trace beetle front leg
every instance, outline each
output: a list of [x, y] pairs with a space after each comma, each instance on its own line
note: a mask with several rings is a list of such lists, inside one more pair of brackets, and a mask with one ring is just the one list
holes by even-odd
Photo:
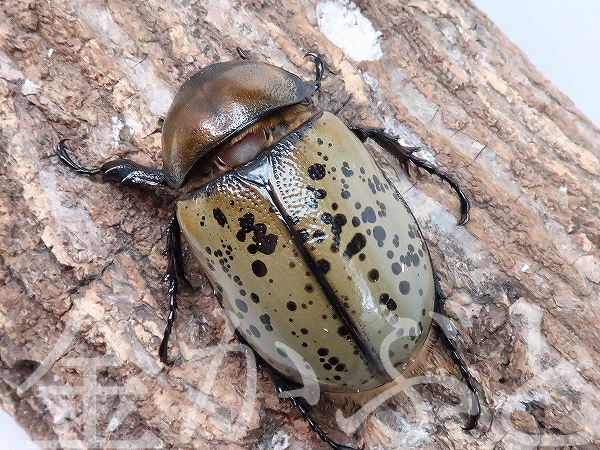
[[409, 175], [409, 170], [408, 161], [412, 162], [415, 166], [419, 167], [449, 183], [452, 188], [457, 194], [460, 200], [461, 214], [458, 224], [465, 225], [468, 221], [470, 217], [469, 212], [470, 208], [470, 204], [465, 194], [454, 179], [428, 162], [412, 154], [420, 148], [416, 147], [408, 147], [401, 145], [398, 141], [398, 137], [385, 132], [384, 128], [380, 128], [361, 126], [350, 127], [350, 129], [363, 143], [369, 138], [375, 141], [378, 145], [387, 150], [398, 160]]
[[129, 184], [137, 186], [144, 186], [148, 187], [161, 186], [167, 186], [166, 179], [163, 171], [147, 167], [126, 159], [118, 159], [104, 163], [100, 168], [92, 169], [84, 167], [72, 159], [68, 151], [66, 144], [67, 139], [63, 139], [58, 143], [57, 150], [57, 155], [62, 162], [76, 172], [88, 175], [95, 175], [100, 174], [103, 181]]

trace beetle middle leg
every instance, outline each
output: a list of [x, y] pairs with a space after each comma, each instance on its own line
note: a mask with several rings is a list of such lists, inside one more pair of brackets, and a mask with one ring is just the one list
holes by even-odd
[[[86, 168], [71, 158], [66, 145], [67, 139], [62, 139], [57, 146], [57, 155], [61, 161], [76, 172], [92, 176], [101, 175], [103, 181], [114, 182], [146, 187], [167, 186], [164, 171], [147, 167], [126, 159], [118, 159], [104, 163], [98, 168]], [[164, 280], [168, 283], [169, 313], [165, 330], [159, 350], [159, 357], [163, 363], [168, 363], [167, 346], [174, 322], [177, 305], [177, 295], [179, 288], [179, 282], [183, 280], [189, 284], [184, 274], [184, 267], [181, 244], [181, 234], [179, 224], [175, 215], [171, 219], [165, 233], [167, 237], [167, 246], [164, 252], [168, 260], [168, 268]]]
[[465, 194], [454, 179], [428, 162], [420, 158], [416, 157], [413, 153], [418, 150], [418, 147], [408, 147], [401, 145], [398, 141], [398, 137], [385, 132], [383, 128], [370, 127], [364, 126], [349, 127], [350, 129], [363, 143], [369, 138], [373, 140], [380, 146], [390, 152], [399, 162], [408, 174], [409, 170], [408, 162], [410, 161], [416, 166], [425, 170], [429, 173], [437, 176], [448, 183], [459, 197], [461, 209], [461, 215], [458, 225], [465, 225], [469, 219], [470, 204]]
[[163, 363], [168, 364], [168, 354], [167, 350], [169, 338], [171, 334], [175, 318], [177, 306], [177, 294], [179, 290], [179, 282], [184, 281], [189, 284], [185, 276], [184, 269], [184, 263], [181, 239], [181, 233], [179, 224], [175, 213], [170, 220], [165, 233], [167, 240], [166, 248], [163, 254], [167, 257], [168, 265], [164, 280], [168, 285], [169, 311], [167, 323], [159, 349], [159, 357]]

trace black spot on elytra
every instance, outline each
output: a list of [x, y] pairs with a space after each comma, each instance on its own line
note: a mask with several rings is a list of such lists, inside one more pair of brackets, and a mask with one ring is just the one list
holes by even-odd
[[238, 298], [239, 299], [235, 299], [235, 302], [236, 306], [241, 312], [246, 313], [248, 312], [248, 305], [242, 300]]
[[411, 288], [410, 283], [409, 281], [401, 281], [399, 284], [399, 289], [401, 294], [406, 295], [410, 292]]
[[267, 272], [267, 268], [264, 262], [260, 260], [255, 260], [254, 262], [253, 260], [251, 267], [253, 272], [257, 277], [261, 277], [265, 276]]
[[347, 222], [346, 216], [343, 214], [337, 214], [334, 216], [327, 212], [322, 214], [321, 218], [321, 222], [328, 225], [331, 225], [331, 231], [333, 235], [333, 241], [331, 245], [331, 251], [335, 252], [339, 251], [340, 241], [340, 237], [342, 230], [342, 228]]
[[412, 264], [413, 262], [414, 267], [418, 267], [420, 264], [420, 260], [419, 256], [415, 253], [411, 255], [412, 259]]
[[247, 213], [238, 220], [240, 228], [236, 234], [237, 239], [241, 242], [245, 242], [247, 233], [253, 233], [252, 239], [254, 243], [249, 245], [248, 248], [249, 253], [254, 254], [258, 252], [269, 255], [273, 253], [276, 249], [278, 238], [278, 236], [274, 234], [267, 234], [266, 232], [267, 228], [265, 224], [261, 223], [254, 224], [255, 220], [254, 214], [250, 213]]
[[348, 162], [344, 162], [342, 167], [341, 169], [345, 177], [350, 177], [354, 175], [354, 171], [350, 169]]
[[349, 331], [347, 327], [344, 325], [343, 325], [339, 327], [337, 331], [338, 335], [343, 337], [349, 335]]
[[261, 336], [261, 334], [259, 330], [253, 325], [252, 324], [249, 328], [250, 333], [256, 337], [256, 338], [260, 338]]
[[220, 208], [216, 208], [214, 209], [213, 210], [213, 216], [217, 222], [221, 227], [224, 227], [227, 223], [227, 218]]
[[386, 233], [384, 229], [380, 226], [375, 226], [373, 229], [373, 237], [377, 240], [378, 244], [379, 247], [383, 247], [385, 238], [386, 238]]
[[320, 199], [324, 199], [327, 195], [327, 191], [323, 189], [317, 189], [315, 192], [315, 198]]
[[315, 230], [313, 234], [313, 240], [316, 242], [321, 242], [326, 239], [326, 237], [325, 233], [321, 230]]
[[375, 185], [372, 181], [370, 177], [367, 184], [374, 196], [376, 194], [376, 190]]
[[315, 163], [308, 168], [308, 174], [310, 178], [316, 181], [324, 178], [326, 174], [326, 171], [325, 166], [319, 163]]
[[347, 245], [343, 255], [344, 259], [350, 259], [354, 255], [358, 253], [366, 246], [367, 240], [364, 234], [360, 233], [356, 233], [351, 240]]
[[331, 231], [333, 235], [333, 241], [331, 245], [331, 251], [335, 253], [339, 251], [340, 244], [342, 228], [347, 222], [346, 216], [343, 214], [337, 214], [333, 217], [332, 222]]
[[379, 278], [379, 272], [377, 269], [373, 269], [368, 272], [368, 279], [373, 282], [376, 282]]
[[327, 195], [327, 191], [323, 189], [318, 189], [311, 185], [308, 185], [306, 189], [312, 192], [313, 192], [315, 200], [316, 199], [324, 199]]
[[380, 192], [384, 192], [385, 188], [385, 186], [384, 186], [376, 175], [373, 175], [373, 181], [375, 185], [376, 190]]
[[361, 214], [362, 220], [365, 223], [374, 223], [376, 220], [376, 216], [375, 212], [373, 208], [369, 206], [367, 206]]
[[397, 309], [397, 303], [392, 298], [391, 299], [387, 293], [383, 293], [380, 297], [380, 303], [386, 306], [386, 307], [389, 311], [393, 311]]
[[317, 270], [322, 273], [325, 274], [330, 271], [330, 264], [327, 260], [323, 259], [322, 259], [316, 262], [316, 264]]
[[272, 326], [270, 316], [267, 314], [263, 314], [258, 318], [265, 327], [266, 331], [273, 331], [273, 327]]

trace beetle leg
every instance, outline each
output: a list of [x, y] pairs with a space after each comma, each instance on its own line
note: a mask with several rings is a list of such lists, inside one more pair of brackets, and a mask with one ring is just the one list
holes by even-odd
[[444, 306], [446, 297], [441, 289], [438, 278], [434, 273], [435, 295], [435, 305], [434, 310], [436, 314], [434, 317], [434, 322], [440, 330], [440, 338], [445, 347], [449, 350], [452, 359], [458, 368], [471, 393], [472, 400], [467, 423], [463, 428], [465, 430], [470, 430], [476, 427], [481, 413], [481, 408], [479, 398], [476, 387], [477, 382], [470, 372], [459, 350], [457, 341], [458, 331], [447, 317]]
[[309, 52], [304, 55], [305, 57], [309, 56], [314, 59], [315, 67], [315, 72], [316, 72], [314, 84], [315, 86], [314, 90], [318, 90], [321, 86], [321, 82], [324, 71], [324, 64], [322, 59], [317, 52]]
[[168, 262], [167, 271], [163, 280], [168, 283], [169, 312], [167, 320], [167, 323], [159, 349], [159, 357], [163, 363], [168, 364], [168, 354], [167, 350], [168, 344], [176, 314], [177, 304], [177, 294], [179, 291], [179, 281], [183, 281], [190, 284], [185, 276], [180, 227], [176, 215], [173, 215], [169, 222], [166, 232], [167, 240], [166, 248], [163, 254], [167, 256]]
[[[336, 442], [327, 435], [310, 416], [309, 409], [299, 398], [293, 397], [286, 397], [299, 411], [308, 424], [311, 430], [316, 433], [322, 440], [335, 450], [356, 450], [355, 448], [343, 445]], [[244, 345], [248, 346], [253, 352], [257, 361], [259, 366], [268, 369], [276, 388], [278, 394], [297, 388], [297, 384], [291, 382], [285, 377], [278, 372], [261, 357], [247, 342], [237, 329], [235, 333], [240, 342]]]
[[383, 128], [379, 128], [362, 126], [350, 127], [350, 129], [363, 143], [369, 138], [374, 140], [378, 145], [387, 150], [398, 160], [409, 175], [408, 164], [409, 160], [416, 166], [425, 170], [429, 173], [437, 176], [448, 183], [459, 197], [461, 208], [461, 216], [458, 223], [460, 225], [465, 225], [469, 219], [470, 204], [465, 194], [454, 179], [428, 162], [413, 155], [414, 152], [418, 150], [418, 147], [405, 147], [400, 144], [397, 137], [387, 133]]
[[126, 159], [118, 159], [104, 163], [100, 168], [91, 169], [82, 166], [71, 158], [66, 145], [67, 139], [63, 139], [58, 143], [57, 150], [57, 155], [62, 162], [76, 172], [91, 175], [101, 174], [103, 181], [107, 181], [121, 183], [150, 187], [159, 186], [167, 186], [164, 171], [147, 167]]
[[240, 47], [236, 47], [236, 50], [238, 54], [242, 60], [250, 60], [250, 57], [246, 51]]
[[[291, 402], [300, 412], [312, 431], [316, 433], [319, 437], [322, 440], [335, 450], [357, 450], [353, 447], [351, 447], [340, 444], [329, 437], [318, 425], [312, 418], [310, 415], [309, 409], [300, 399], [293, 397], [288, 398]], [[265, 363], [266, 367], [270, 369], [271, 374], [278, 393], [279, 394], [297, 386], [290, 385], [289, 381]]]
[[[294, 407], [298, 409], [302, 416], [309, 426], [311, 430], [317, 434], [319, 438], [335, 450], [357, 450], [353, 447], [351, 447], [340, 444], [329, 437], [310, 416], [309, 407], [307, 407], [301, 399], [294, 397], [285, 397], [285, 399], [290, 401]], [[298, 384], [292, 382], [278, 372], [269, 364], [250, 346], [246, 340], [237, 329], [235, 333], [238, 340], [244, 345], [248, 346], [253, 352], [257, 361], [259, 366], [268, 370], [271, 375], [272, 379], [277, 391], [278, 395], [287, 391], [298, 388]], [[359, 449], [358, 450], [363, 450], [364, 446]]]

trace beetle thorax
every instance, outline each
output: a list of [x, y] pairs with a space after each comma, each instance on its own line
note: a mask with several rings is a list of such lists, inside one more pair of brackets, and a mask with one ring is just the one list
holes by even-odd
[[188, 175], [185, 185], [185, 190], [190, 191], [240, 166], [253, 160], [256, 156], [311, 119], [316, 113], [315, 108], [307, 102], [303, 102], [285, 108], [248, 126], [198, 160]]

